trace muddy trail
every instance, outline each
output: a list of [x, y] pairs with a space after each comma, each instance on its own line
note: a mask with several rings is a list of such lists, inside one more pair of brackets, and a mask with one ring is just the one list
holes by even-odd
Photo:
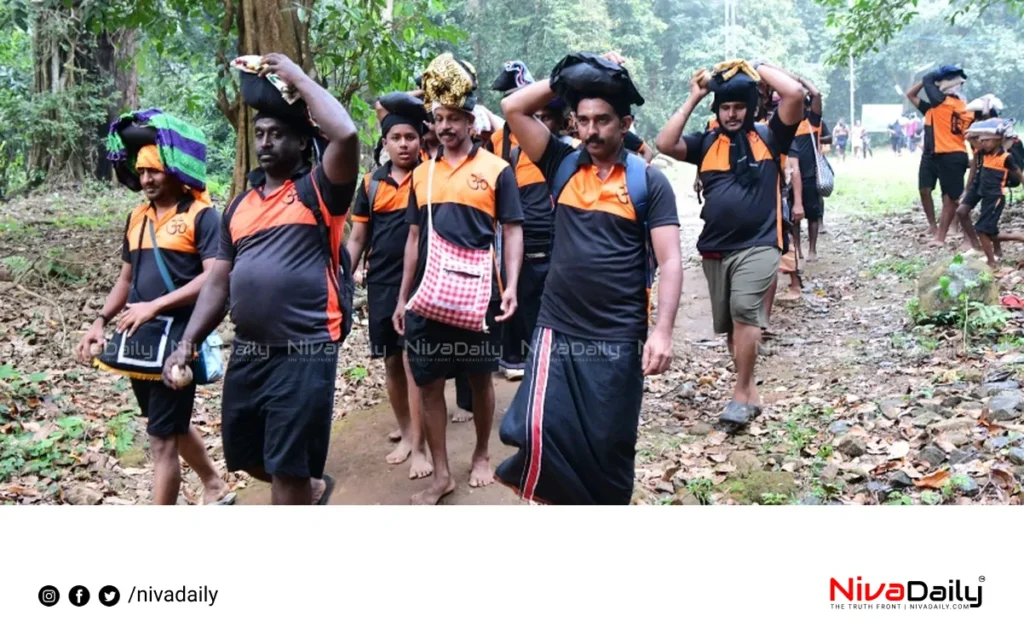
[[[634, 504], [904, 504], [1019, 503], [1024, 466], [1024, 395], [1018, 382], [1024, 377], [1024, 320], [1016, 308], [994, 316], [964, 344], [962, 328], [915, 324], [907, 309], [918, 273], [932, 262], [950, 260], [955, 251], [927, 248], [920, 218], [909, 210], [860, 216], [828, 209], [819, 262], [804, 265], [801, 302], [776, 305], [757, 371], [765, 411], [746, 431], [730, 435], [716, 421], [730, 394], [734, 370], [722, 338], [713, 335], [706, 284], [693, 248], [701, 223], [687, 172], [672, 173], [680, 203], [685, 269], [683, 300], [676, 320], [675, 360], [669, 373], [648, 379], [641, 419]], [[73, 347], [100, 307], [119, 266], [120, 230], [133, 197], [107, 189], [50, 193], [6, 204], [0, 237], [0, 503], [147, 504], [152, 475], [144, 429], [127, 381], [75, 363]], [[408, 479], [408, 464], [389, 466], [383, 459], [393, 446], [386, 438], [394, 423], [384, 389], [383, 365], [368, 360], [364, 313], [341, 352], [333, 434], [327, 470], [338, 482], [331, 504], [403, 504], [425, 484]], [[445, 504], [512, 504], [520, 501], [499, 483], [477, 491], [467, 485], [474, 430], [471, 423], [449, 424], [449, 452], [457, 487]], [[219, 384], [198, 389], [195, 419], [218, 466], [224, 470], [219, 428]], [[495, 376], [496, 410], [491, 444], [492, 466], [511, 452], [496, 437], [501, 416], [519, 385]], [[1024, 295], [1024, 277], [1013, 265], [1024, 256], [1010, 245], [998, 284], [1002, 296]], [[269, 503], [269, 488], [241, 474], [224, 475], [244, 504]], [[187, 467], [180, 503], [201, 503], [201, 486]], [[1024, 227], [1020, 206], [1003, 215], [1008, 231]], [[220, 331], [230, 341], [229, 322]]]

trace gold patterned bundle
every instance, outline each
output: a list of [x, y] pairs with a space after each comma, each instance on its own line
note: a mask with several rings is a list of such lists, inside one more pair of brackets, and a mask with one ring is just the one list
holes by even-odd
[[433, 60], [423, 74], [422, 83], [424, 94], [424, 103], [427, 110], [431, 111], [439, 105], [471, 111], [476, 104], [475, 90], [476, 86], [476, 70], [470, 63], [457, 60], [449, 53], [444, 53]]

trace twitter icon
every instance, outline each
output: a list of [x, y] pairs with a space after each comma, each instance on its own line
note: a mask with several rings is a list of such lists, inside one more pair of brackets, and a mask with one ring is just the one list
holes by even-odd
[[120, 599], [120, 594], [118, 589], [112, 585], [108, 585], [103, 587], [99, 593], [99, 600], [104, 606], [111, 607], [117, 605]]

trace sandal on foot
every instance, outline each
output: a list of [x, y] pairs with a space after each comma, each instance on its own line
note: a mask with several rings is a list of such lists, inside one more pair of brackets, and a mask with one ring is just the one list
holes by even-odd
[[719, 419], [720, 422], [736, 425], [746, 425], [756, 416], [754, 408], [749, 405], [738, 402], [734, 400], [729, 402], [724, 411], [720, 414]]
[[324, 491], [320, 497], [316, 502], [315, 505], [326, 505], [329, 498], [333, 492], [335, 485], [335, 480], [329, 475], [325, 474], [323, 478], [325, 485]]

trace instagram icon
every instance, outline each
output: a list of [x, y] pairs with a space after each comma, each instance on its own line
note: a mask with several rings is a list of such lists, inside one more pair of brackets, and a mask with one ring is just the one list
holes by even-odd
[[59, 602], [60, 594], [56, 587], [52, 586], [44, 586], [39, 590], [38, 597], [41, 604], [48, 607], [53, 606]]

